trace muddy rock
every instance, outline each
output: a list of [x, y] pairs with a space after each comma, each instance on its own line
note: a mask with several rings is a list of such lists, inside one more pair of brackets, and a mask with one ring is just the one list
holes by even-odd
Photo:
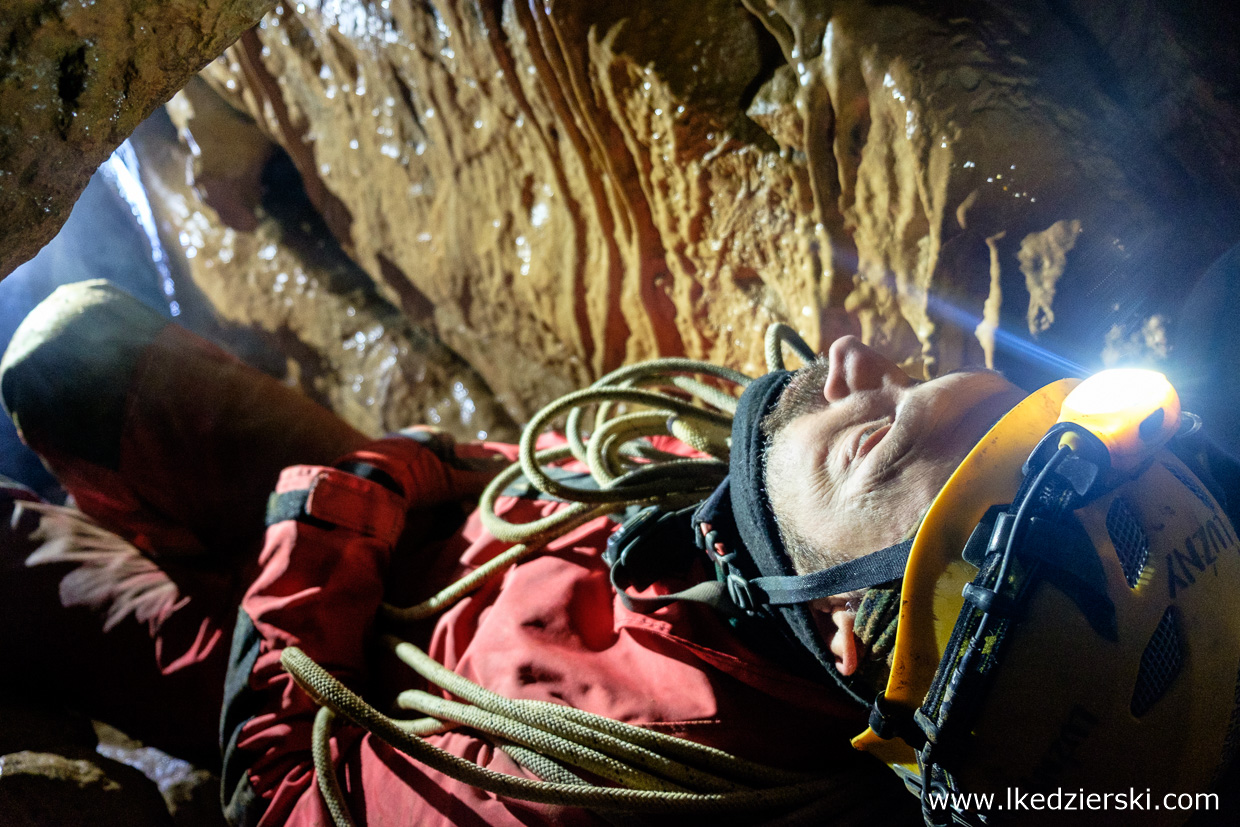
[[23, 697], [0, 701], [0, 815], [3, 825], [130, 824], [140, 827], [170, 824], [174, 827], [225, 827], [220, 810], [218, 776], [132, 739], [112, 727], [65, 708], [43, 705]]
[[[685, 354], [757, 370], [766, 323], [787, 320], [815, 343], [852, 331], [927, 376], [968, 363], [997, 365], [1030, 383], [1055, 370], [1021, 354], [1041, 346], [1094, 365], [1120, 341], [1141, 341], [1150, 318], [1172, 316], [1198, 273], [1232, 237], [1218, 207], [1237, 199], [1210, 174], [1240, 131], [1217, 73], [1194, 94], [1146, 94], [1135, 107], [1120, 78], [1146, 32], [1135, 15], [1119, 22], [1066, 4], [957, 4], [948, 15], [925, 6], [815, 1], [597, 4], [560, 0], [533, 7], [494, 0], [441, 0], [426, 4], [283, 4], [204, 72], [205, 79], [289, 154], [326, 224], [389, 300], [408, 313], [420, 313], [424, 296], [443, 340], [474, 366], [516, 416], [624, 362], [656, 355]], [[1216, 162], [1205, 162], [1168, 120], [1197, 124], [1215, 98], [1222, 103], [1207, 133]], [[1186, 57], [1187, 33], [1164, 49], [1169, 76], [1205, 82], [1201, 62]]]
[[101, 755], [138, 770], [155, 784], [172, 818], [172, 827], [226, 827], [227, 823], [222, 814], [220, 804], [220, 781], [217, 775], [133, 739], [108, 724], [96, 721], [94, 725], [99, 741], [97, 750]]
[[807, 163], [816, 194], [816, 208], [844, 255], [832, 286], [834, 296], [865, 339], [929, 376], [970, 362], [1002, 367], [1031, 385], [1064, 368], [1038, 362], [1037, 350], [1052, 350], [1096, 366], [1111, 329], [1139, 327], [1152, 314], [1174, 312], [1195, 276], [1223, 247], [1227, 235], [1201, 226], [1201, 209], [1169, 209], [1170, 200], [1187, 207], [1195, 173], [1165, 156], [1157, 130], [1115, 96], [1105, 74], [1095, 71], [1094, 52], [1073, 36], [1074, 27], [1056, 4], [969, 5], [938, 16], [922, 8], [861, 3], [746, 3], [761, 17], [801, 77], [795, 105], [819, 126], [805, 128]]
[[[301, 243], [265, 201], [271, 167], [281, 158], [329, 233], [371, 292], [464, 359], [515, 418], [625, 362], [657, 355], [687, 355], [760, 370], [761, 334], [769, 321], [790, 321], [815, 345], [852, 331], [927, 377], [964, 364], [993, 364], [1028, 385], [1064, 372], [1048, 351], [1090, 368], [1114, 359], [1158, 359], [1175, 352], [1180, 308], [1200, 271], [1240, 236], [1235, 148], [1239, 144], [1237, 13], [1151, 0], [1122, 11], [1080, 2], [912, 4], [816, 0], [516, 4], [507, 0], [440, 0], [417, 4], [283, 2], [202, 73], [218, 97], [191, 88], [170, 109], [186, 141], [191, 188], [207, 210], [185, 209], [173, 237], [192, 260], [201, 235], [244, 233], [256, 253]], [[59, 156], [33, 148], [51, 134], [95, 162], [115, 141], [92, 144], [112, 116], [105, 93], [130, 95], [134, 79], [106, 68], [131, 52], [84, 45], [82, 72], [64, 31], [110, 34], [116, 20], [90, 6], [51, 15], [30, 4], [12, 25], [0, 93], [37, 113], [3, 134], [23, 199], [43, 197], [29, 183]], [[393, 354], [323, 367], [294, 354], [319, 352], [280, 306], [296, 265], [283, 260], [244, 286], [207, 272], [206, 258], [188, 263], [192, 281], [232, 327], [287, 344], [291, 381], [316, 386], [320, 397], [381, 397], [355, 385]], [[164, 47], [205, 55], [219, 42], [213, 33], [196, 46], [173, 10], [158, 25]], [[367, 340], [374, 327], [340, 330], [311, 313], [304, 325]]]
[[205, 84], [190, 84], [168, 106], [178, 128], [154, 119], [133, 138], [159, 229], [178, 282], [178, 297], [191, 319], [190, 326], [250, 362], [296, 386], [365, 433], [378, 436], [413, 423], [433, 422], [461, 438], [514, 438], [515, 426], [475, 371], [442, 344], [428, 327], [429, 305], [409, 306], [403, 314], [378, 294], [369, 278], [346, 256], [307, 201], [284, 152], [269, 142], [247, 117], [230, 108]]
[[4, 813], [4, 823], [12, 827], [56, 827], [60, 825], [88, 823], [102, 827], [172, 827], [172, 821], [154, 784], [137, 770], [101, 756], [71, 757], [54, 753], [23, 751], [0, 756], [0, 813]]
[[[288, 150], [329, 227], [393, 302], [409, 313], [411, 296], [426, 296], [442, 340], [474, 365], [517, 417], [625, 362], [662, 354], [689, 353], [758, 369], [752, 343], [768, 321], [795, 315], [814, 336], [823, 264], [813, 234], [806, 177], [744, 113], [751, 87], [777, 53], [751, 14], [727, 2], [636, 5], [628, 14], [567, 3], [535, 12], [517, 5], [350, 6], [344, 18], [309, 7], [281, 7], [205, 75], [216, 88], [252, 114], [263, 129]], [[761, 276], [778, 269], [778, 281]]]
[[42, 0], [12, 0], [0, 20], [0, 154], [0, 212], [7, 217], [0, 229], [0, 278], [34, 254], [56, 233], [97, 166], [158, 106], [162, 104], [197, 71], [255, 23], [272, 4], [269, 0], [230, 0], [154, 2], [143, 0], [97, 4], [90, 0], [59, 3]]

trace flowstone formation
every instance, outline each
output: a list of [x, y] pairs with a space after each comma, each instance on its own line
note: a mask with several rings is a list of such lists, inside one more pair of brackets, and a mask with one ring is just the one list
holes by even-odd
[[[429, 307], [402, 312], [381, 297], [368, 277], [344, 254], [308, 201], [284, 152], [263, 138], [248, 118], [229, 108], [199, 79], [180, 92], [167, 107], [174, 123], [152, 118], [134, 136], [133, 143], [155, 221], [164, 239], [164, 255], [171, 266], [187, 326], [306, 393], [364, 433], [379, 436], [419, 422], [436, 425], [460, 439], [516, 439], [516, 428], [479, 376], [428, 329]], [[214, 324], [194, 324], [194, 305], [208, 307]]]
[[[540, 405], [625, 363], [660, 355], [689, 355], [757, 373], [767, 324], [785, 320], [818, 346], [852, 332], [927, 378], [963, 365], [994, 365], [1028, 388], [1082, 366], [1143, 359], [1199, 367], [1198, 384], [1231, 382], [1240, 346], [1231, 312], [1240, 251], [1193, 293], [1198, 273], [1240, 238], [1240, 6], [1181, 2], [756, 0], [227, 0], [4, 0], [0, 35], [0, 278], [50, 239], [94, 170], [124, 138], [244, 31], [258, 24], [202, 72], [133, 142], [180, 298], [213, 320], [215, 339], [320, 401], [369, 434], [436, 419], [459, 436], [509, 437]], [[168, 823], [156, 793], [97, 755], [93, 735], [49, 740], [46, 726], [0, 746], [2, 813], [51, 802], [44, 824], [96, 809], [119, 823]], [[1232, 445], [1240, 445], [1240, 417], [1222, 394], [1212, 423], [1231, 417]], [[118, 783], [140, 801], [119, 804]]]
[[762, 330], [773, 320], [790, 321], [814, 344], [853, 331], [927, 377], [964, 364], [993, 364], [1030, 383], [1064, 370], [1026, 357], [1031, 344], [1082, 362], [1166, 355], [1178, 310], [1197, 273], [1233, 239], [1240, 180], [1227, 163], [1240, 131], [1228, 82], [1207, 55], [1232, 59], [1235, 47], [1212, 50], [1234, 13], [1212, 21], [1148, 1], [1121, 18], [1073, 3], [954, 4], [949, 14], [922, 6], [800, 0], [678, 3], [440, 1], [425, 3], [283, 3], [203, 73], [212, 86], [287, 151], [328, 228], [392, 302], [414, 316], [429, 306], [438, 335], [477, 369], [515, 418], [625, 362], [658, 355], [688, 355], [758, 370]]
[[[508, 415], [520, 422], [541, 404], [626, 362], [658, 355], [689, 355], [756, 371], [768, 322], [790, 321], [815, 345], [852, 331], [926, 377], [966, 364], [993, 364], [1028, 386], [1083, 365], [1170, 358], [1191, 321], [1179, 317], [1197, 274], [1240, 236], [1238, 10], [1145, 0], [1114, 7], [1068, 0], [1027, 3], [880, 4], [853, 0], [708, 0], [676, 2], [314, 0], [280, 4], [202, 75], [226, 104], [210, 117], [171, 106], [191, 161], [186, 185], [210, 210], [158, 208], [190, 260], [198, 238], [245, 232], [267, 241], [235, 250], [250, 258], [295, 238], [243, 206], [271, 196], [270, 165], [291, 164], [320, 224], [383, 300], [471, 365]], [[34, 250], [96, 162], [262, 4], [57, 6], [26, 1], [0, 23], [0, 206], [10, 218], [0, 242], [0, 273]], [[289, 365], [310, 366], [332, 343], [286, 334], [323, 327], [324, 306], [254, 315], [244, 292], [279, 293], [243, 266], [207, 269], [201, 260], [186, 267], [222, 317], [287, 340]], [[353, 388], [379, 364], [336, 362], [312, 377], [320, 397], [339, 409], [379, 397]]]

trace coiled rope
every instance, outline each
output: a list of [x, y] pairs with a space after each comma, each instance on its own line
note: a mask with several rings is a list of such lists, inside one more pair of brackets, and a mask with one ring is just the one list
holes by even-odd
[[[400, 694], [397, 705], [427, 717], [401, 721], [380, 713], [294, 646], [283, 650], [280, 663], [320, 706], [313, 729], [312, 754], [321, 793], [336, 827], [353, 827], [331, 757], [330, 740], [337, 721], [346, 719], [420, 762], [455, 779], [494, 794], [534, 802], [634, 814], [742, 813], [791, 807], [849, 787], [849, 777], [820, 778], [757, 764], [712, 748], [561, 705], [499, 696], [442, 666], [415, 645], [390, 634], [382, 640], [415, 673], [459, 699], [454, 701], [414, 689]], [[522, 432], [517, 461], [497, 476], [483, 492], [479, 506], [484, 528], [500, 541], [514, 544], [509, 549], [423, 602], [412, 607], [381, 606], [379, 619], [390, 628], [441, 612], [511, 566], [570, 531], [598, 517], [635, 505], [659, 504], [676, 509], [700, 500], [726, 476], [730, 427], [738, 395], [723, 388], [743, 389], [752, 379], [739, 372], [702, 361], [676, 358], [654, 360], [616, 370], [585, 389], [565, 396], [538, 412]], [[433, 746], [423, 737], [459, 725], [494, 737], [499, 748], [542, 781], [495, 772]], [[494, 508], [502, 493], [522, 476], [539, 491], [571, 503], [553, 515], [526, 524], [509, 523]], [[768, 369], [783, 369], [782, 346], [788, 343], [804, 361], [815, 358], [811, 349], [791, 328], [779, 323], [768, 328], [765, 345]], [[548, 468], [571, 458], [587, 465], [596, 488], [555, 478]], [[657, 450], [646, 438], [670, 434], [707, 457], [687, 458]], [[563, 417], [567, 445], [538, 452], [538, 436]], [[618, 785], [606, 788], [585, 782], [570, 766]], [[595, 413], [588, 436], [582, 426], [591, 407]]]

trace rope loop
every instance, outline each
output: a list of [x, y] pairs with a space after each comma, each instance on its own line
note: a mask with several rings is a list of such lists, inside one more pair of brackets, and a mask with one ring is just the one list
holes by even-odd
[[774, 323], [768, 327], [764, 341], [765, 353], [768, 371], [786, 370], [782, 350], [782, 344], [788, 344], [807, 365], [818, 357], [796, 330], [783, 323]]

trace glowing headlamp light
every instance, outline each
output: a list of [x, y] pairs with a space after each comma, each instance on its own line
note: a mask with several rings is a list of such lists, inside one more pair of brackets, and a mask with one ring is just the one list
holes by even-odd
[[1173, 436], [1180, 427], [1181, 411], [1178, 395], [1164, 375], [1151, 369], [1106, 369], [1081, 382], [1064, 400], [1058, 422], [1078, 425], [1096, 436], [1106, 447], [1113, 470], [1124, 472], [1136, 468], [1159, 447]]

